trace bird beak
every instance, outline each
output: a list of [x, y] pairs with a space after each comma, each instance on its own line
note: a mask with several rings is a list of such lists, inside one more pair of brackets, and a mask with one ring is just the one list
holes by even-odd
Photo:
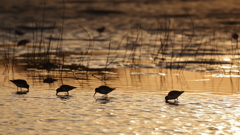
[[94, 97], [97, 92], [95, 92], [93, 96]]

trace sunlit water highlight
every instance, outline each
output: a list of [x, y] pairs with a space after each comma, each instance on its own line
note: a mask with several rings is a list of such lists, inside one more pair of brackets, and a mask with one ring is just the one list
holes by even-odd
[[[213, 87], [209, 84], [217, 85], [220, 77], [208, 76], [204, 79], [201, 79], [200, 75], [205, 76], [201, 73], [187, 72], [188, 73], [178, 74], [174, 71], [170, 72], [162, 70], [165, 74], [149, 69], [137, 69], [133, 71], [133, 69], [117, 69], [111, 72], [114, 76], [118, 75], [119, 79], [113, 79], [106, 82], [108, 85], [116, 87], [116, 90], [110, 93], [108, 99], [103, 99], [101, 94], [97, 94], [93, 99], [94, 89], [102, 84], [96, 78], [90, 77], [90, 81], [78, 84], [79, 82], [70, 78], [65, 78], [65, 83], [79, 87], [69, 92], [71, 96], [56, 96], [55, 91], [58, 87], [58, 82], [50, 85], [23, 77], [27, 74], [18, 74], [21, 78], [25, 78], [30, 84], [30, 93], [21, 95], [15, 94], [16, 90], [14, 85], [7, 81], [2, 83], [0, 94], [0, 104], [2, 112], [0, 118], [1, 127], [0, 132], [4, 134], [61, 134], [120, 134], [120, 135], [131, 134], [141, 135], [150, 134], [240, 134], [240, 129], [239, 116], [240, 99], [237, 91], [232, 91], [231, 83], [223, 81], [225, 85], [220, 85], [217, 87]], [[170, 89], [177, 89], [186, 91], [180, 97], [177, 105], [166, 104], [164, 98]], [[177, 80], [179, 77], [185, 75], [185, 80]], [[172, 83], [168, 82], [172, 79]], [[110, 78], [115, 78], [111, 75]]]
[[[121, 135], [130, 134], [140, 135], [151, 134], [199, 134], [203, 135], [212, 134], [240, 134], [239, 111], [239, 54], [238, 40], [232, 38], [233, 31], [238, 33], [239, 15], [239, 1], [235, 0], [222, 1], [186, 0], [163, 1], [159, 0], [113, 0], [107, 1], [95, 0], [91, 1], [65, 0], [65, 6], [61, 0], [44, 1], [40, 0], [23, 1], [9, 0], [2, 1], [0, 19], [1, 19], [0, 54], [4, 67], [0, 67], [1, 72], [0, 81], [0, 107], [1, 111], [0, 120], [0, 134], [91, 134], [117, 134]], [[22, 93], [16, 94], [16, 88], [8, 79], [26, 79], [30, 85], [30, 92], [26, 94]], [[168, 92], [174, 89], [186, 91], [179, 98], [179, 105], [166, 104], [164, 98]], [[117, 89], [110, 93], [108, 99], [103, 99], [99, 93], [97, 99], [93, 98], [94, 89], [105, 84]], [[79, 88], [70, 91], [70, 96], [56, 96], [55, 91], [61, 84], [68, 84]], [[46, 71], [42, 65], [47, 61], [57, 65], [50, 71]], [[42, 83], [48, 76], [58, 80], [51, 84]], [[26, 39], [31, 42], [22, 46], [17, 46], [18, 41]], [[103, 26], [107, 28], [100, 36], [95, 29]], [[95, 70], [94, 74], [84, 70], [83, 66]], [[25, 35], [16, 35], [15, 30], [23, 31]], [[96, 73], [101, 67], [109, 70]], [[72, 69], [68, 66], [73, 64]]]
[[113, 92], [109, 95], [110, 102], [106, 104], [101, 104], [101, 102], [95, 100], [92, 96], [93, 92], [81, 92], [81, 88], [77, 91], [72, 91], [71, 97], [66, 100], [62, 100], [56, 97], [51, 90], [38, 90], [32, 89], [31, 93], [24, 95], [16, 95], [9, 88], [3, 87], [0, 94], [1, 108], [1, 117], [0, 121], [1, 125], [0, 133], [7, 134], [78, 134], [137, 134], [141, 135], [148, 134], [229, 134], [239, 134], [240, 132], [239, 113], [240, 101], [239, 95], [218, 95], [194, 93], [184, 93], [179, 99], [179, 105], [173, 105], [165, 104], [164, 100], [165, 92], [124, 92], [125, 90], [120, 89]]

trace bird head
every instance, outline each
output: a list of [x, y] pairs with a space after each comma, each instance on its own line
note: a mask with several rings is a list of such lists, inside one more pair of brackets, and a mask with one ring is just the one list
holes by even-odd
[[99, 89], [97, 88], [96, 87], [95, 92], [93, 96], [93, 98], [98, 91], [99, 93]]
[[168, 103], [168, 96], [165, 96], [165, 102]]
[[60, 90], [59, 87], [56, 91], [56, 96]]

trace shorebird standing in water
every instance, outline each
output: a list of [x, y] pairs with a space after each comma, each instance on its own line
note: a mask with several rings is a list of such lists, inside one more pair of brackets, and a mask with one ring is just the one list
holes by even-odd
[[100, 37], [101, 35], [105, 30], [105, 27], [103, 27], [105, 26], [101, 27], [97, 29], [96, 29], [99, 34]]
[[14, 33], [19, 36], [21, 36], [25, 34], [25, 33], [19, 30], [15, 30]]
[[45, 79], [44, 78], [43, 83], [49, 83], [49, 84], [54, 82], [58, 80], [51, 77], [49, 77]]
[[237, 33], [233, 33], [232, 36], [233, 39], [238, 40], [239, 36]]
[[181, 91], [173, 90], [172, 92], [171, 90], [165, 98], [165, 102], [168, 103], [169, 103], [168, 100], [170, 100], [174, 99], [176, 103], [176, 100], [178, 100], [178, 97], [185, 91]]
[[93, 96], [94, 97], [96, 93], [105, 94], [106, 98], [107, 96], [107, 94], [114, 90], [115, 90], [115, 88], [111, 88], [107, 86], [103, 85], [104, 86], [101, 86], [95, 89], [95, 92]]
[[29, 86], [26, 81], [21, 79], [16, 79], [18, 80], [9, 80], [17, 86], [17, 92], [18, 90], [18, 86], [21, 90], [22, 92], [22, 88], [27, 88], [28, 89], [27, 92], [29, 92]]
[[61, 85], [60, 88], [59, 87], [56, 91], [56, 95], [58, 95], [58, 92], [67, 92], [67, 95], [69, 95], [69, 91], [75, 88], [76, 88], [78, 87], [74, 87], [69, 85]]
[[21, 40], [17, 43], [17, 46], [23, 46], [30, 42], [29, 40], [25, 39]]

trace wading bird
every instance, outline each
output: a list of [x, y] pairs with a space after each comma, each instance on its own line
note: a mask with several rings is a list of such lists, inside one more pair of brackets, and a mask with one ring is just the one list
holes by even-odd
[[19, 36], [21, 36], [25, 34], [25, 33], [19, 30], [15, 30], [14, 33]]
[[21, 40], [17, 43], [17, 46], [21, 46], [25, 45], [30, 42], [29, 40], [25, 39]]
[[49, 83], [49, 84], [54, 82], [58, 80], [50, 77], [49, 77], [45, 79], [44, 78], [43, 83]]
[[61, 85], [56, 91], [56, 95], [58, 95], [58, 92], [67, 92], [67, 95], [69, 95], [69, 91], [75, 88], [76, 88], [78, 87], [74, 87], [69, 85]]
[[21, 90], [22, 92], [22, 88], [27, 88], [28, 89], [27, 92], [29, 92], [29, 86], [26, 81], [21, 79], [16, 79], [18, 80], [9, 80], [17, 86], [17, 92], [18, 90], [18, 86]]
[[97, 29], [96, 29], [99, 34], [100, 37], [101, 35], [105, 30], [105, 27], [103, 27], [105, 26], [101, 27]]
[[178, 101], [178, 97], [185, 91], [181, 91], [173, 90], [172, 92], [171, 90], [165, 98], [165, 102], [168, 103], [169, 103], [168, 100], [170, 100], [174, 99], [176, 102], [176, 98]]
[[237, 33], [233, 33], [232, 36], [233, 39], [238, 40], [239, 36]]
[[107, 96], [107, 94], [114, 90], [115, 90], [115, 88], [111, 88], [107, 86], [103, 85], [104, 86], [101, 86], [95, 89], [95, 92], [93, 96], [94, 97], [96, 93], [105, 94], [106, 98]]

